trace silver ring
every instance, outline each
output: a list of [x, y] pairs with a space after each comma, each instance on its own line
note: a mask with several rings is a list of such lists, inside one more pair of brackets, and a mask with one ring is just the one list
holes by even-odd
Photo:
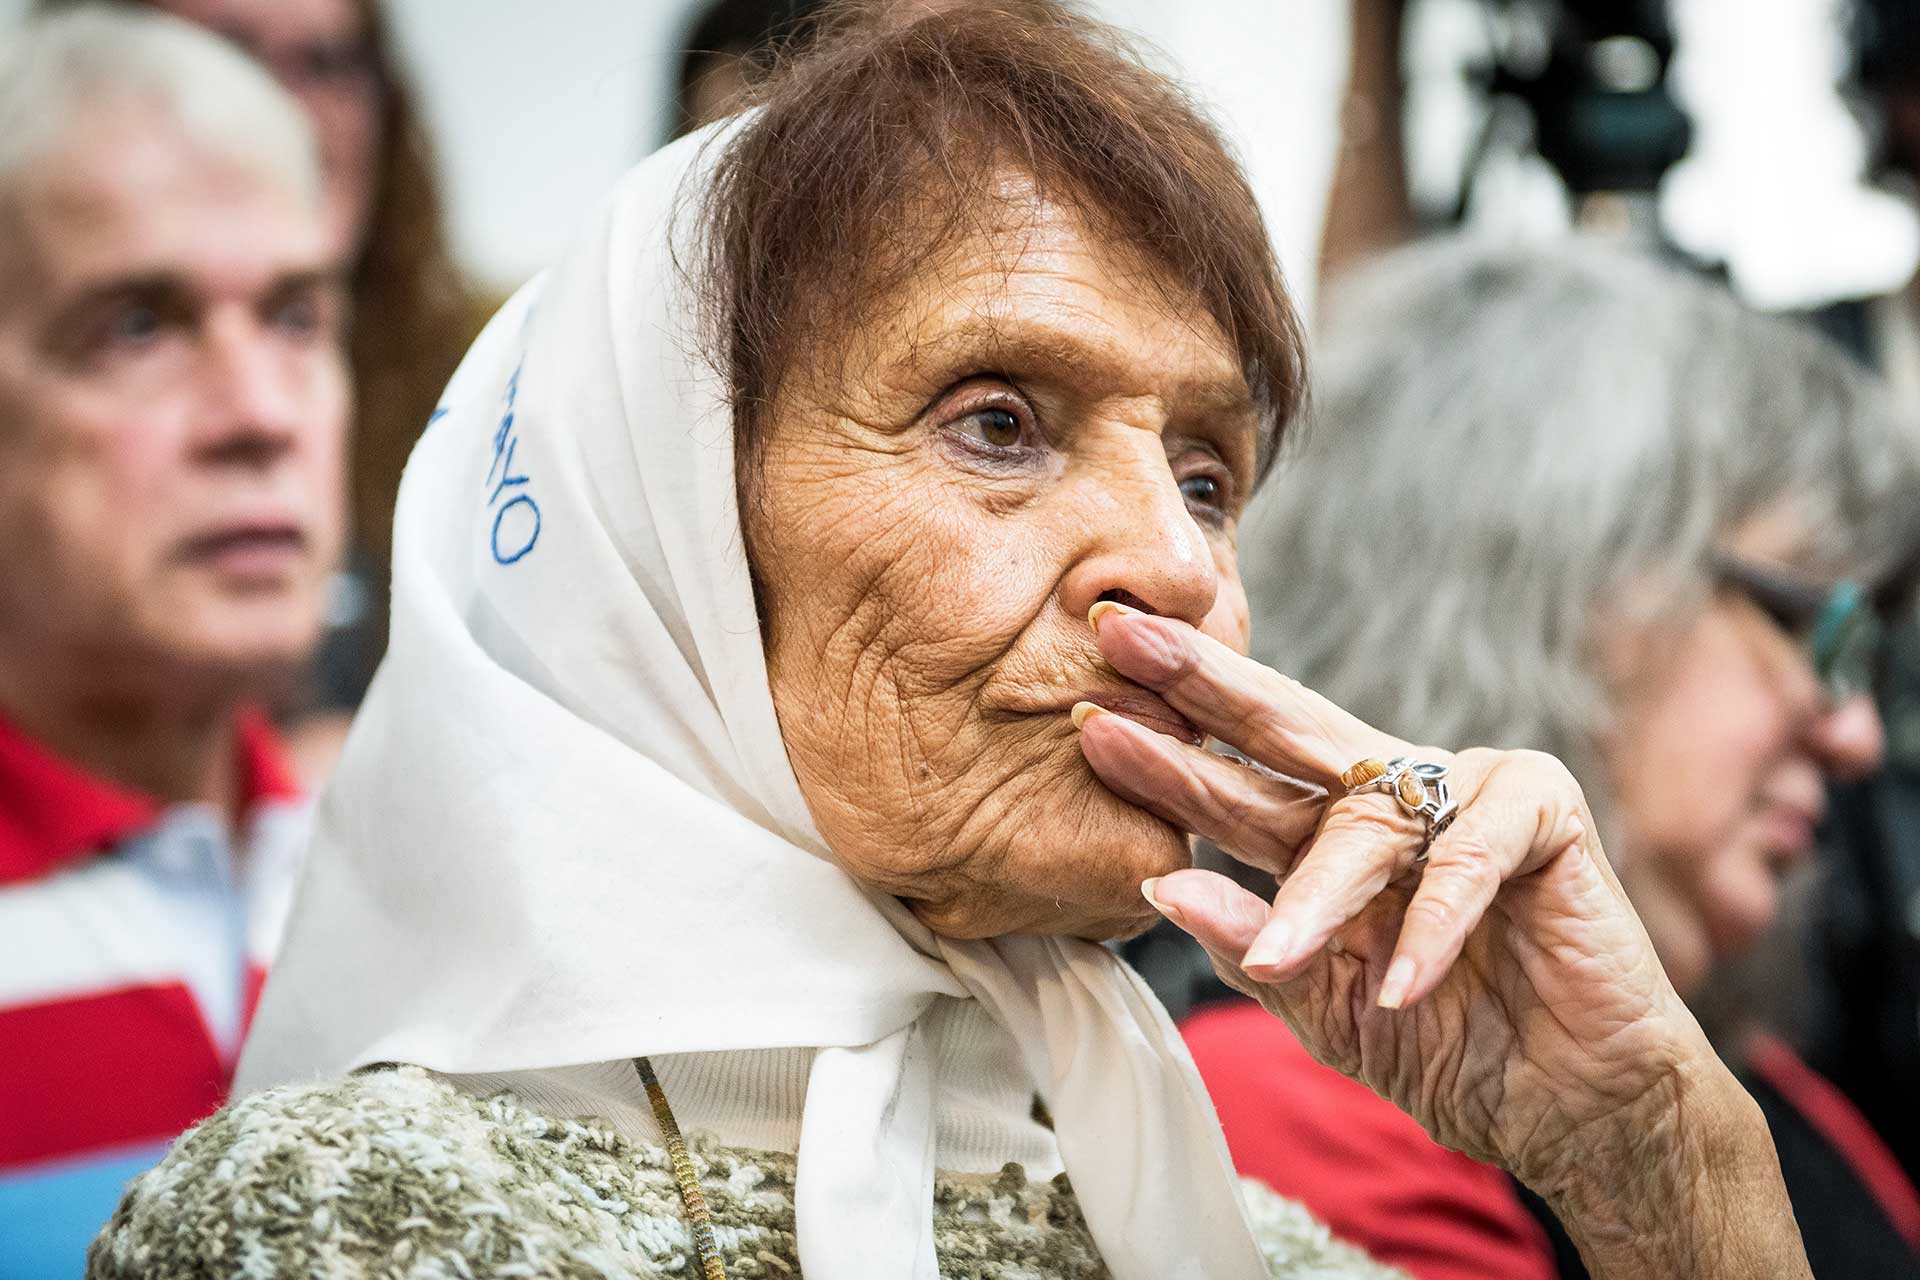
[[1422, 818], [1425, 826], [1424, 841], [1411, 862], [1416, 868], [1427, 861], [1433, 843], [1451, 824], [1458, 812], [1447, 778], [1449, 766], [1400, 756], [1387, 761], [1385, 772], [1358, 786], [1350, 788], [1349, 794], [1363, 790], [1380, 790], [1393, 795], [1403, 809]]
[[1417, 867], [1426, 864], [1434, 841], [1451, 825], [1459, 811], [1452, 797], [1449, 784], [1442, 779], [1435, 783], [1430, 799], [1417, 810], [1425, 821], [1425, 836], [1421, 847], [1414, 857], [1412, 865]]

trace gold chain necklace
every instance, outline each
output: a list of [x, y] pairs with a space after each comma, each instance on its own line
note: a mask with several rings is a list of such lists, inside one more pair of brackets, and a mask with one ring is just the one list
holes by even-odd
[[632, 1060], [647, 1094], [652, 1111], [663, 1134], [675, 1180], [689, 1220], [691, 1237], [704, 1280], [726, 1280], [726, 1273], [717, 1247], [711, 1214], [700, 1188], [694, 1167], [663, 1090], [647, 1057], [639, 1057]]

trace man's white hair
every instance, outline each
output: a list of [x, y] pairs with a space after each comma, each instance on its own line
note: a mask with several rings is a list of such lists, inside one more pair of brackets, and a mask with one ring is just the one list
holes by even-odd
[[29, 19], [0, 36], [0, 193], [8, 190], [30, 164], [60, 146], [77, 124], [103, 112], [134, 112], [141, 118], [174, 123], [195, 140], [226, 156], [258, 166], [313, 201], [321, 197], [321, 178], [317, 150], [304, 111], [264, 69], [219, 37], [180, 19], [129, 7], [91, 4]]

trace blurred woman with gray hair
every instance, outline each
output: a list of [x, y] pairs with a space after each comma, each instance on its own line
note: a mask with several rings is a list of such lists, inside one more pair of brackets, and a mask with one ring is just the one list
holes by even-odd
[[[1583, 781], [1628, 892], [1679, 992], [1696, 994], [1715, 967], [1749, 948], [1777, 915], [1781, 879], [1811, 856], [1831, 783], [1877, 769], [1885, 737], [1871, 698], [1886, 617], [1907, 598], [1920, 551], [1920, 444], [1866, 379], [1820, 340], [1746, 311], [1720, 289], [1638, 259], [1577, 242], [1522, 252], [1448, 241], [1396, 254], [1349, 287], [1325, 340], [1317, 418], [1245, 532], [1256, 656], [1371, 720], [1403, 724], [1416, 741], [1480, 741], [1559, 754]], [[1312, 1061], [1277, 1020], [1244, 1003], [1202, 1009], [1185, 1028], [1240, 1168], [1307, 1202], [1341, 1232], [1426, 1280], [1489, 1274], [1550, 1277], [1578, 1267], [1529, 1217], [1505, 1176], [1435, 1144], [1357, 1085]], [[1920, 1262], [1920, 1197], [1856, 1110], [1773, 1039], [1746, 1046], [1753, 1087], [1768, 1113], [1816, 1275], [1909, 1275]]]

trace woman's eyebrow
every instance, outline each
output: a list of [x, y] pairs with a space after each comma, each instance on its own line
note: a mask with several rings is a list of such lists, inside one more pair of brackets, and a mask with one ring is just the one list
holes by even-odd
[[1167, 360], [1165, 351], [1155, 352], [1155, 361], [1144, 362], [1120, 344], [1089, 337], [1082, 329], [1033, 318], [1009, 321], [980, 316], [914, 340], [895, 366], [903, 375], [938, 368], [944, 375], [962, 365], [1036, 379], [1058, 380], [1080, 389], [1102, 390], [1117, 384], [1136, 388], [1140, 394], [1155, 394], [1185, 412], [1214, 416], [1252, 415], [1256, 408], [1244, 377], [1237, 369], [1153, 369], [1153, 364]]

